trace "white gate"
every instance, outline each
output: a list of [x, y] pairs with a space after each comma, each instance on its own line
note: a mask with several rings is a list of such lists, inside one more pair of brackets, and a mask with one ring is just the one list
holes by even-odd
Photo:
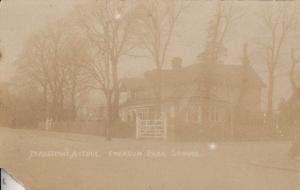
[[166, 139], [167, 137], [167, 127], [166, 118], [163, 114], [162, 117], [157, 119], [142, 119], [138, 117], [136, 119], [136, 138], [139, 139], [148, 139], [152, 138], [159, 139]]

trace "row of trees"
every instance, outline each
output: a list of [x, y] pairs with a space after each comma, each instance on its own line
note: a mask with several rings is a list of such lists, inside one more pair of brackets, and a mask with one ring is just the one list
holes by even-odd
[[[297, 82], [295, 78], [297, 68], [296, 67], [297, 61], [295, 57], [295, 50], [291, 42], [293, 36], [296, 32], [297, 21], [297, 4], [293, 3], [281, 3], [275, 2], [270, 4], [266, 7], [261, 9], [258, 15], [261, 35], [264, 38], [260, 38], [258, 44], [253, 44], [259, 48], [259, 54], [261, 58], [263, 65], [266, 69], [267, 77], [266, 81], [267, 85], [267, 103], [266, 108], [267, 124], [270, 126], [274, 126], [275, 122], [274, 113], [274, 89], [280, 66], [286, 67], [290, 65], [291, 68], [289, 73], [284, 74], [289, 77], [294, 97], [297, 90]], [[216, 7], [216, 11], [209, 23], [207, 41], [204, 51], [199, 56], [200, 61], [211, 63], [218, 63], [222, 62], [222, 58], [226, 55], [226, 49], [224, 42], [230, 31], [231, 27], [242, 15], [242, 11], [234, 7], [232, 3], [226, 3], [225, 5], [219, 2]], [[251, 64], [247, 49], [248, 49], [246, 44], [244, 47], [244, 53], [241, 62], [243, 65], [244, 70], [241, 74], [240, 78], [243, 84], [240, 89], [239, 96], [233, 106], [233, 116], [240, 112], [242, 106], [242, 100], [248, 91], [244, 72], [246, 68]], [[207, 78], [211, 77], [210, 73], [213, 67], [209, 67], [207, 73]], [[291, 57], [286, 56], [287, 49], [291, 49]], [[210, 93], [210, 86], [207, 86], [207, 92]], [[236, 119], [232, 118], [233, 122]], [[262, 67], [260, 64], [258, 67]], [[291, 64], [288, 64], [291, 61]]]
[[273, 125], [273, 117], [274, 113], [273, 112], [274, 106], [273, 104], [274, 90], [276, 75], [277, 70], [280, 65], [284, 64], [285, 61], [288, 61], [288, 57], [283, 56], [284, 52], [284, 48], [292, 49], [292, 47], [285, 46], [290, 37], [292, 32], [296, 32], [295, 29], [297, 21], [296, 16], [296, 8], [291, 6], [287, 6], [274, 4], [271, 10], [262, 14], [262, 23], [264, 24], [267, 36], [265, 42], [261, 43], [262, 45], [264, 62], [267, 68], [267, 74], [268, 72], [267, 81], [268, 88], [267, 97], [267, 115], [270, 125]]
[[[83, 76], [83, 72], [80, 68], [82, 64], [89, 62], [89, 58], [87, 50], [87, 45], [81, 37], [76, 33], [67, 29], [68, 25], [64, 22], [58, 22], [35, 34], [28, 40], [23, 52], [18, 62], [18, 66], [17, 85], [21, 85], [17, 88], [22, 90], [22, 86], [27, 86], [36, 87], [37, 93], [41, 93], [42, 97], [41, 99], [43, 118], [52, 118], [57, 121], [63, 118], [76, 119], [76, 111], [78, 104], [77, 99], [83, 92], [87, 84]], [[68, 104], [69, 110], [66, 112], [64, 104]]]
[[[38, 111], [42, 121], [51, 118], [55, 121], [68, 119], [72, 120], [76, 119], [76, 114], [83, 94], [87, 94], [86, 90], [95, 89], [101, 90], [106, 102], [107, 113], [106, 118], [107, 126], [111, 126], [114, 121], [118, 118], [119, 112], [120, 81], [119, 72], [120, 60], [130, 52], [138, 48], [143, 50], [150, 55], [159, 73], [162, 69], [165, 62], [171, 39], [174, 32], [177, 20], [183, 8], [183, 1], [160, 0], [142, 1], [133, 1], [104, 0], [100, 1], [94, 1], [90, 4], [84, 6], [78, 7], [70, 17], [52, 24], [46, 28], [33, 34], [27, 43], [22, 54], [17, 63], [18, 69], [16, 79], [19, 91], [25, 86], [28, 90], [29, 85], [37, 93], [42, 97], [39, 100], [41, 105]], [[159, 99], [161, 92], [161, 87], [158, 87], [157, 94]], [[107, 137], [109, 138], [109, 131], [107, 127]]]
[[[157, 79], [156, 92], [158, 101], [160, 102], [162, 92], [161, 75], [178, 21], [184, 10], [188, 5], [186, 1], [178, 0], [133, 0], [129, 1], [111, 0], [94, 1], [90, 4], [79, 7], [67, 18], [53, 24], [31, 36], [26, 45], [17, 63], [18, 70], [16, 78], [19, 89], [30, 86], [35, 89], [40, 96], [39, 100], [41, 104], [39, 111], [41, 121], [50, 118], [56, 121], [68, 119], [72, 120], [76, 119], [77, 111], [83, 101], [88, 89], [99, 89], [105, 98], [107, 111], [106, 126], [110, 126], [118, 117], [120, 89], [120, 77], [119, 69], [122, 59], [129, 54], [140, 50], [149, 56], [157, 72]], [[283, 49], [296, 22], [295, 11], [288, 4], [274, 3], [272, 9], [264, 10], [260, 17], [263, 25], [262, 32], [266, 37], [262, 47], [262, 52], [268, 73], [268, 115], [271, 122], [273, 114], [273, 95], [276, 69], [283, 59]], [[230, 32], [231, 27], [241, 15], [239, 11], [235, 9], [234, 4], [217, 1], [215, 10], [210, 20], [207, 32], [207, 41], [202, 52], [199, 56], [199, 60], [213, 64], [220, 63], [226, 55], [225, 39]], [[244, 62], [249, 62], [249, 57], [244, 57]], [[246, 89], [241, 91], [241, 100]], [[106, 133], [109, 139], [109, 131], [107, 127]]]

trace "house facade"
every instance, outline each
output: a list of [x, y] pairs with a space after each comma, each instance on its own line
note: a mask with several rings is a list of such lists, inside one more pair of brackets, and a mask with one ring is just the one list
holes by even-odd
[[160, 99], [157, 95], [157, 80], [159, 72], [157, 70], [147, 71], [142, 78], [129, 78], [123, 79], [121, 85], [122, 93], [121, 118], [125, 121], [135, 123], [137, 118], [151, 120], [159, 117], [163, 115], [167, 118], [167, 124], [179, 127], [187, 127], [191, 126], [200, 127], [224, 127], [232, 125], [254, 125], [262, 117], [261, 102], [262, 90], [265, 86], [261, 79], [251, 66], [244, 63], [239, 65], [217, 64], [208, 64], [202, 63], [194, 64], [184, 67], [181, 66], [182, 62], [180, 58], [174, 58], [172, 62], [172, 68], [167, 70], [162, 70], [160, 75], [161, 81], [161, 88]]

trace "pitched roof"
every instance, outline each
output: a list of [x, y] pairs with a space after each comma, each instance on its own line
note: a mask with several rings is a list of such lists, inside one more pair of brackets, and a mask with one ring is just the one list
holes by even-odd
[[121, 90], [130, 89], [135, 89], [137, 90], [145, 88], [145, 86], [149, 86], [151, 82], [150, 81], [143, 78], [123, 78], [121, 81]]
[[259, 76], [254, 70], [251, 66], [234, 65], [226, 64], [194, 64], [183, 68], [185, 69], [186, 77], [188, 77], [190, 81], [191, 80], [204, 80], [221, 81], [225, 81], [231, 84], [240, 85], [243, 81], [241, 80], [247, 80], [248, 84], [253, 86], [264, 87], [265, 87], [265, 85]]
[[[183, 68], [180, 70], [162, 70], [162, 82], [165, 88], [168, 86], [172, 86], [183, 85], [190, 85], [196, 81], [202, 81], [207, 82], [208, 80], [216, 82], [223, 82], [225, 81], [233, 85], [243, 85], [242, 83], [246, 80], [248, 85], [260, 87], [260, 88], [265, 87], [265, 85], [259, 76], [252, 67], [248, 66], [244, 67], [240, 65], [218, 64], [210, 65], [212, 64], [194, 64]], [[157, 69], [151, 71], [147, 71], [144, 78], [128, 78], [122, 79], [121, 85], [123, 89], [128, 89], [141, 90], [147, 88], [154, 85], [154, 82], [158, 75]]]

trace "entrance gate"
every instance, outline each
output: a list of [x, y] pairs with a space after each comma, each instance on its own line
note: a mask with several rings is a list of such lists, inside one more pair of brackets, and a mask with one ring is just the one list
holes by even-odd
[[136, 139], [166, 139], [167, 137], [167, 125], [166, 118], [163, 114], [160, 118], [156, 119], [144, 119], [137, 117], [136, 120]]

